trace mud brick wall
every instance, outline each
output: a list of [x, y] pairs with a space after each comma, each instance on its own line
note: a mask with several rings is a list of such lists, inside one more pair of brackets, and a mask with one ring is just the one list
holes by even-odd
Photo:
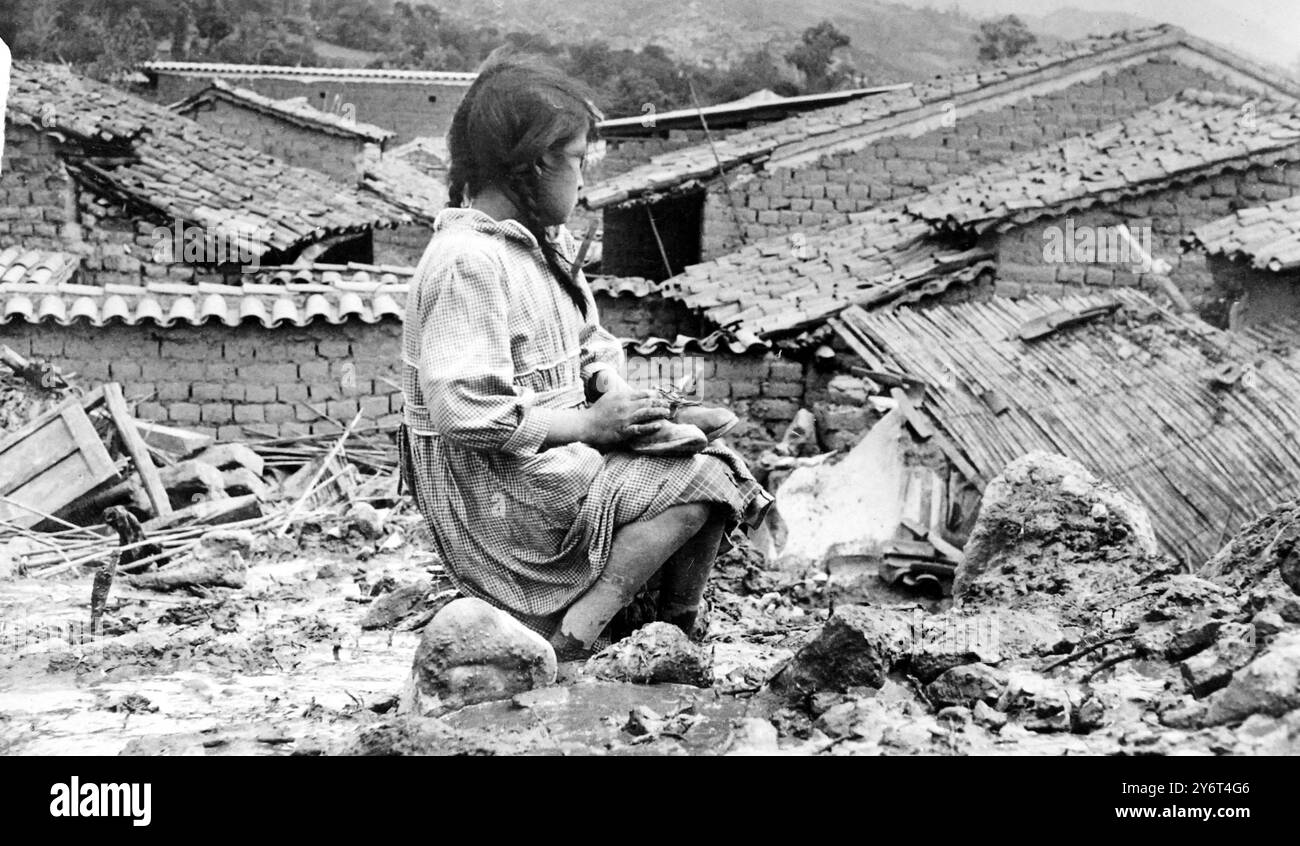
[[75, 231], [76, 209], [76, 189], [71, 177], [56, 156], [56, 145], [52, 139], [29, 128], [6, 123], [6, 141], [0, 169], [0, 243], [47, 249], [67, 249], [65, 242], [78, 236]]
[[348, 185], [356, 182], [356, 159], [362, 153], [366, 142], [362, 138], [341, 136], [300, 126], [288, 121], [217, 99], [186, 114], [198, 122], [252, 148], [265, 152], [293, 165], [323, 172]]
[[656, 296], [636, 297], [630, 295], [612, 296], [605, 293], [597, 293], [595, 297], [601, 325], [617, 337], [641, 341], [651, 337], [659, 337], [672, 341], [679, 335], [699, 337], [712, 331], [706, 319], [679, 301]]
[[1215, 288], [1215, 277], [1202, 252], [1180, 252], [1180, 243], [1193, 229], [1241, 209], [1300, 194], [1300, 163], [1254, 167], [1242, 172], [1228, 173], [1076, 214], [1043, 219], [996, 236], [989, 241], [997, 251], [998, 268], [997, 293], [1011, 297], [1029, 294], [1061, 295], [1077, 289], [1132, 286], [1151, 291], [1157, 290], [1153, 279], [1133, 265], [1113, 263], [1048, 263], [1044, 261], [1045, 231], [1054, 226], [1063, 232], [1071, 219], [1077, 232], [1083, 226], [1108, 227], [1123, 223], [1133, 230], [1149, 227], [1152, 255], [1173, 265], [1171, 279], [1205, 318], [1218, 325], [1227, 325], [1225, 292]]
[[391, 426], [400, 421], [401, 393], [382, 379], [399, 383], [400, 322], [389, 320], [371, 325], [352, 320], [336, 327], [321, 320], [302, 328], [265, 329], [248, 325], [232, 328], [217, 323], [198, 327], [110, 326], [99, 328], [77, 325], [11, 323], [0, 326], [0, 340], [23, 355], [47, 359], [67, 373], [75, 372], [74, 382], [86, 387], [110, 380], [122, 383], [127, 399], [138, 400], [136, 415], [143, 419], [209, 433], [222, 440], [246, 440], [257, 436], [243, 430], [245, 423], [261, 431], [285, 435], [338, 432], [339, 428], [299, 403], [306, 401], [345, 425], [362, 409], [370, 422]]
[[[225, 80], [234, 86], [249, 89], [275, 99], [305, 97], [310, 105], [330, 112], [348, 108], [357, 121], [376, 125], [398, 133], [389, 143], [398, 144], [416, 137], [445, 135], [455, 109], [468, 89], [468, 84], [460, 85], [414, 82], [380, 82], [254, 78], [227, 76]], [[164, 74], [158, 76], [156, 86], [132, 88], [133, 92], [159, 103], [170, 104], [196, 93], [208, 85], [208, 78], [188, 78]]]
[[997, 110], [965, 115], [958, 109], [954, 126], [927, 132], [915, 138], [884, 139], [860, 150], [826, 155], [804, 166], [753, 172], [737, 171], [731, 178], [731, 193], [737, 205], [734, 213], [720, 182], [711, 185], [705, 202], [703, 256], [710, 259], [736, 249], [742, 229], [747, 241], [797, 231], [809, 232], [849, 222], [849, 215], [992, 163], [1074, 135], [1088, 133], [1118, 121], [1190, 87], [1237, 93], [1245, 92], [1204, 72], [1159, 58], [1057, 92], [1033, 97]]

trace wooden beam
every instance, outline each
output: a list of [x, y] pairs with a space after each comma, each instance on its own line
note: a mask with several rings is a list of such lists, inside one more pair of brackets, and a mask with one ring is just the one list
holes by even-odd
[[107, 408], [140, 477], [156, 516], [170, 515], [172, 510], [168, 496], [150, 456], [148, 448], [135, 426], [135, 422], [127, 407], [120, 384], [111, 382], [103, 385], [104, 398]]

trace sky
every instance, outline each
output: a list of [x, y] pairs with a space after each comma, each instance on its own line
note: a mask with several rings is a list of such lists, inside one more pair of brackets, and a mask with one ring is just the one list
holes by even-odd
[[1011, 13], [1041, 15], [1063, 8], [1075, 8], [1088, 11], [1119, 11], [1177, 25], [1193, 34], [1265, 60], [1288, 67], [1293, 66], [1300, 57], [1300, 2], [1296, 0], [1126, 0], [967, 0], [892, 0], [908, 6], [946, 8], [956, 5], [967, 13], [979, 16]]

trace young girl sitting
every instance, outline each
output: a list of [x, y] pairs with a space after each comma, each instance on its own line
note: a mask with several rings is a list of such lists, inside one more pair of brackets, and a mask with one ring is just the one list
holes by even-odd
[[[729, 547], [728, 533], [742, 524], [756, 527], [772, 501], [736, 454], [718, 442], [705, 445], [699, 429], [669, 421], [677, 409], [659, 392], [631, 390], [620, 374], [625, 364], [621, 344], [601, 327], [588, 283], [573, 263], [578, 250], [564, 223], [577, 203], [588, 146], [596, 141], [598, 113], [586, 88], [539, 60], [498, 51], [487, 60], [454, 115], [448, 136], [450, 204], [434, 219], [433, 234], [410, 287], [403, 338], [404, 422], [400, 447], [415, 499], [457, 588], [510, 613], [549, 639], [561, 661], [585, 656], [607, 625], [656, 571], [661, 575], [657, 617], [692, 632], [715, 556]], [[593, 403], [586, 400], [593, 381], [606, 388]]]

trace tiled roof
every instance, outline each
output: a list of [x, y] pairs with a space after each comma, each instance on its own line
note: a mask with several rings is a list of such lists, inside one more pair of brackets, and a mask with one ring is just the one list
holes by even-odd
[[1223, 170], [1281, 160], [1300, 160], [1300, 106], [1263, 101], [1256, 104], [1253, 130], [1241, 126], [1244, 99], [1190, 91], [1106, 129], [1036, 150], [930, 187], [927, 191], [856, 214], [851, 224], [811, 233], [770, 237], [711, 261], [692, 266], [663, 283], [665, 296], [677, 296], [720, 325], [764, 336], [787, 333], [822, 320], [851, 304], [871, 305], [902, 298], [976, 276], [986, 268], [989, 253], [950, 245], [966, 236], [944, 232], [1016, 226], [1038, 217], [1153, 191], [1183, 180], [1200, 179]]
[[440, 210], [446, 207], [449, 199], [446, 181], [446, 164], [448, 156], [445, 143], [440, 139], [418, 137], [383, 153], [378, 160], [365, 162], [360, 182], [361, 187], [370, 191], [399, 207], [417, 220], [428, 225]]
[[739, 355], [762, 353], [771, 348], [771, 344], [757, 339], [740, 340], [723, 331], [717, 331], [703, 338], [679, 335], [673, 341], [655, 336], [644, 339], [623, 339], [625, 352], [629, 355], [652, 356], [671, 356], [716, 354], [721, 351]]
[[[869, 354], [868, 367], [909, 375], [927, 383], [920, 406], [938, 431], [932, 439], [972, 481], [982, 488], [1011, 461], [1032, 450], [1062, 453], [1136, 496], [1150, 511], [1158, 539], [1174, 555], [1191, 553], [1196, 565], [1217, 549], [1224, 534], [1283, 499], [1300, 495], [1300, 358], [1294, 338], [1300, 337], [1300, 323], [1293, 323], [1273, 337], [1222, 332], [1195, 318], [1170, 314], [1133, 289], [1116, 289], [1112, 297], [1006, 299], [872, 313], [854, 307], [842, 315], [847, 338]], [[1031, 319], [1063, 308], [1075, 311], [1110, 301], [1121, 302], [1121, 311], [1034, 341], [1021, 341], [1017, 330]], [[1290, 333], [1290, 344], [1276, 343]]]
[[339, 135], [355, 136], [376, 143], [382, 143], [394, 136], [394, 132], [372, 124], [358, 122], [342, 115], [318, 109], [309, 104], [306, 97], [277, 100], [248, 89], [235, 87], [217, 77], [207, 88], [171, 106], [173, 110], [189, 116], [201, 105], [217, 100], [221, 100], [275, 116], [292, 123]]
[[587, 282], [594, 293], [602, 293], [612, 297], [625, 297], [641, 298], [660, 293], [662, 289], [662, 283], [657, 282], [640, 277], [624, 277], [605, 275], [586, 275]]
[[[1103, 66], [1141, 53], [1154, 52], [1181, 44], [1235, 65], [1250, 65], [1175, 28], [1167, 25], [1104, 36], [1093, 36], [972, 70], [943, 75], [913, 85], [908, 89], [881, 94], [779, 121], [734, 134], [711, 145], [704, 143], [658, 155], [649, 162], [592, 187], [583, 198], [588, 207], [597, 208], [712, 177], [722, 170], [771, 156], [778, 150], [796, 145], [816, 148], [820, 138], [841, 142], [850, 131], [869, 137], [880, 121], [957, 98], [1011, 80], [1030, 80], [1037, 75], [1053, 74], [1064, 67]], [[1285, 86], [1286, 78], [1250, 66], [1249, 70]], [[1300, 89], [1291, 81], [1288, 87]]]
[[1220, 255], [1234, 260], [1247, 261], [1254, 267], [1274, 271], [1293, 270], [1300, 267], [1300, 195], [1256, 207], [1244, 209], [1195, 229], [1183, 242], [1186, 247], [1203, 249], [1208, 255]]
[[906, 217], [898, 201], [861, 213], [854, 223], [817, 233], [767, 238], [709, 262], [688, 267], [683, 273], [662, 282], [664, 295], [681, 299], [688, 306], [698, 308], [719, 326], [736, 328], [743, 335], [783, 333], [817, 323], [852, 303], [882, 303], [892, 301], [932, 283], [942, 287], [955, 278], [979, 271], [991, 256], [983, 250], [956, 248], [932, 237], [930, 225]]
[[143, 62], [139, 68], [150, 73], [188, 77], [279, 78], [297, 79], [302, 81], [335, 80], [381, 83], [434, 83], [448, 85], [470, 85], [478, 74], [462, 72], [331, 67], [300, 67], [292, 66], [166, 61]]
[[938, 226], [984, 231], [990, 227], [1009, 228], [1043, 216], [1059, 214], [1138, 193], [1144, 193], [1192, 178], [1199, 178], [1246, 163], [1259, 164], [1300, 160], [1300, 106], [1293, 102], [1255, 101], [1233, 95], [1188, 91], [1110, 127], [1024, 153], [935, 187], [905, 203], [907, 212]]
[[0, 284], [31, 284], [57, 285], [69, 280], [79, 267], [81, 257], [69, 253], [41, 250], [31, 250], [18, 246], [0, 246]]
[[317, 172], [295, 167], [238, 143], [183, 116], [99, 82], [75, 75], [61, 66], [16, 62], [13, 66], [8, 119], [78, 142], [86, 154], [64, 158], [68, 168], [97, 189], [149, 206], [158, 212], [209, 228], [211, 235], [242, 239], [256, 255], [286, 249], [336, 233], [359, 232], [377, 226], [397, 225], [409, 220], [401, 210], [383, 200], [342, 185]]
[[[158, 282], [145, 285], [84, 285], [66, 281], [80, 259], [69, 254], [0, 249], [0, 325], [18, 320], [33, 323], [52, 322], [66, 326], [82, 321], [94, 326], [151, 324], [163, 327], [220, 323], [233, 327], [251, 321], [270, 329], [287, 325], [300, 327], [321, 319], [335, 325], [352, 319], [372, 323], [388, 318], [403, 320], [413, 266], [321, 265], [256, 268], [229, 284], [185, 284]], [[622, 339], [629, 356], [709, 354], [724, 350], [741, 355], [766, 349], [768, 344], [754, 340], [743, 342], [719, 330], [706, 337]], [[593, 291], [638, 296], [649, 295], [657, 284], [644, 279], [595, 276], [588, 279]]]
[[231, 326], [254, 321], [268, 328], [284, 325], [302, 326], [319, 319], [336, 324], [352, 319], [373, 323], [388, 317], [402, 319], [412, 267], [319, 264], [302, 267], [263, 268], [247, 274], [233, 284], [198, 284], [154, 283], [139, 286], [114, 284], [98, 286], [25, 282], [0, 284], [0, 324], [21, 319], [33, 323], [52, 321], [65, 326], [82, 320], [97, 327], [118, 321], [127, 325], [151, 323], [164, 327], [180, 324], [199, 325], [215, 321]]

